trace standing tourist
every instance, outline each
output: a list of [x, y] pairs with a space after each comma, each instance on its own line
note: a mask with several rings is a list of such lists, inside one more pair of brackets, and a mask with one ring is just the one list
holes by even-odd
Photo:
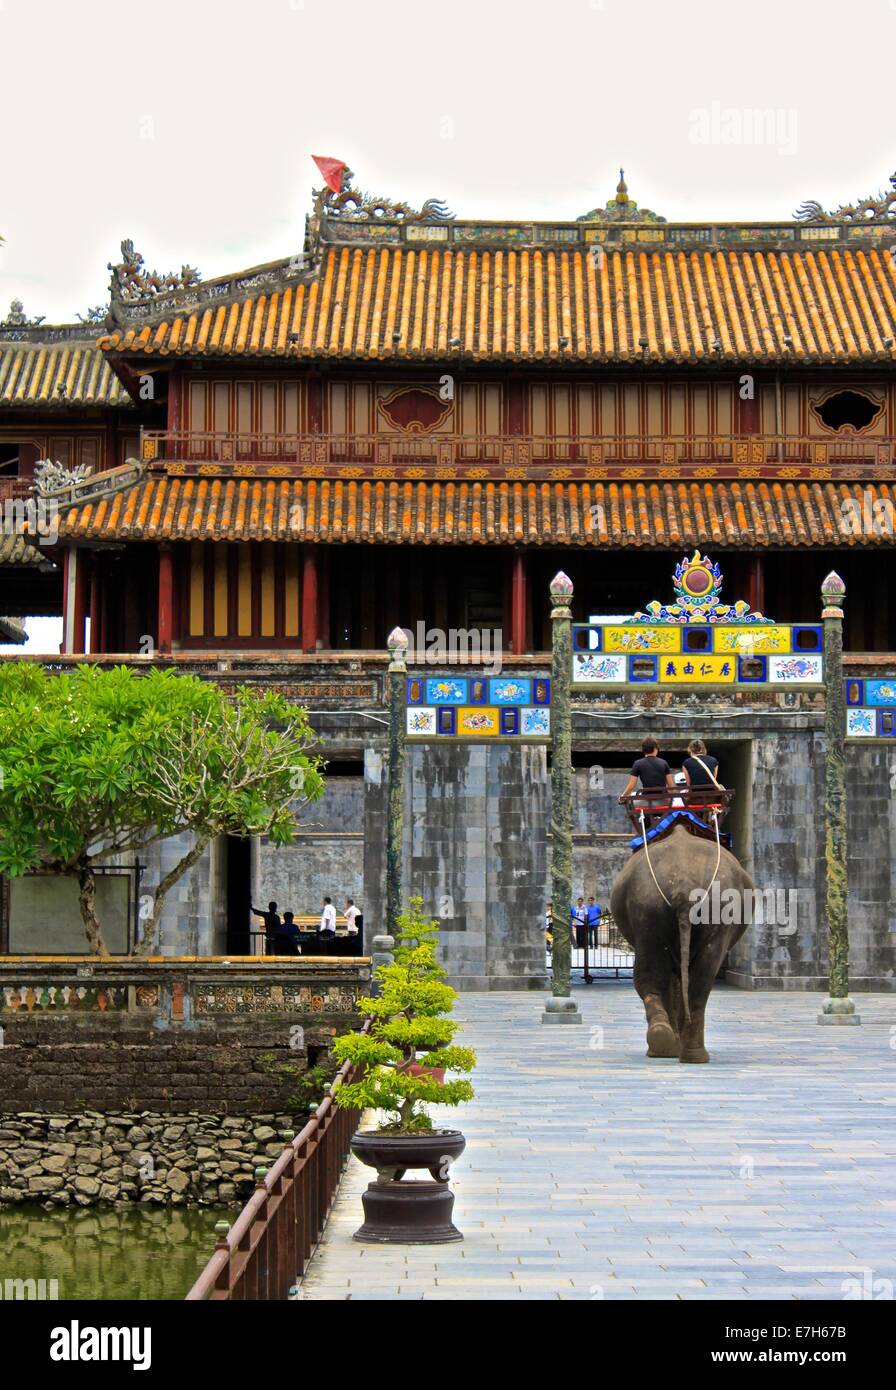
[[596, 903], [596, 898], [592, 895], [588, 900], [587, 909], [587, 920], [588, 940], [590, 947], [596, 947], [598, 943], [598, 932], [601, 914], [601, 909], [600, 905]]
[[336, 913], [329, 896], [325, 896], [323, 900], [323, 906], [319, 929], [319, 933], [322, 938], [331, 938], [335, 936], [336, 932]]
[[579, 897], [575, 906], [570, 908], [573, 945], [583, 950], [586, 943], [587, 917], [587, 910], [584, 898]]
[[359, 930], [359, 920], [361, 917], [361, 913], [351, 898], [347, 898], [343, 915], [347, 924], [347, 935], [354, 936], [358, 934]]
[[275, 901], [270, 901], [266, 911], [250, 907], [252, 914], [264, 920], [265, 942], [265, 948], [267, 952], [272, 951], [277, 937], [281, 929], [281, 921]]

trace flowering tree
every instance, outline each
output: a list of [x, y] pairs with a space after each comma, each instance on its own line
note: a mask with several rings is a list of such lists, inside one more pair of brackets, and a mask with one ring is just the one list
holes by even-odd
[[295, 800], [315, 801], [324, 791], [318, 762], [307, 754], [314, 736], [304, 712], [273, 692], [260, 695], [241, 686], [231, 698], [213, 684], [167, 670], [140, 673], [126, 667], [104, 670], [84, 664], [71, 673], [53, 674], [32, 663], [0, 663], [0, 873], [15, 877], [41, 868], [78, 878], [79, 907], [92, 954], [107, 954], [97, 913], [94, 865], [117, 855], [142, 855], [152, 844], [186, 832], [193, 842], [149, 894], [151, 906], [133, 953], [151, 953], [166, 896], [217, 835], [266, 835], [277, 845], [292, 840]]

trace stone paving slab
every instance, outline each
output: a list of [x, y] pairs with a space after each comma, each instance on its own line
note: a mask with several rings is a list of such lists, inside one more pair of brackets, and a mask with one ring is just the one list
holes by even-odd
[[896, 1064], [890, 1029], [896, 1027], [896, 995], [857, 995], [862, 1026], [840, 1029], [816, 1025], [819, 997], [806, 993], [748, 993], [719, 987], [710, 1001], [707, 1029], [708, 1067], [645, 1059], [643, 1011], [629, 982], [609, 982], [575, 991], [585, 1025], [556, 1031], [540, 1024], [541, 994], [466, 994], [457, 1005], [466, 1043], [477, 1049], [476, 1101], [456, 1112], [441, 1111], [436, 1122], [463, 1128], [468, 1147], [454, 1169], [455, 1222], [464, 1233], [463, 1243], [432, 1247], [383, 1247], [357, 1244], [351, 1237], [362, 1221], [361, 1194], [373, 1174], [351, 1158], [323, 1238], [302, 1283], [301, 1299], [779, 1299], [841, 1299], [858, 1287], [880, 1291], [896, 1283]]

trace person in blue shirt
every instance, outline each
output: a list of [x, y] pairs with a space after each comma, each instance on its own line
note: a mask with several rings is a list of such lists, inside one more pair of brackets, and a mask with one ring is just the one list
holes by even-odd
[[601, 913], [601, 906], [597, 904], [594, 895], [588, 899], [586, 910], [586, 916], [588, 932], [588, 939], [590, 947], [596, 947], [598, 943], [598, 932]]
[[283, 913], [283, 921], [274, 938], [275, 944], [274, 953], [280, 955], [301, 955], [300, 944], [300, 933], [298, 925], [294, 922], [294, 915], [290, 910]]

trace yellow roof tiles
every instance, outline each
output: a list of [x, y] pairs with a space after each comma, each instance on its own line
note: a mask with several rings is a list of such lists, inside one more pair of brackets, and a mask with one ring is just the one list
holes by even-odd
[[480, 360], [603, 362], [632, 360], [680, 363], [712, 360], [806, 362], [892, 360], [896, 325], [896, 275], [885, 251], [838, 248], [787, 251], [741, 248], [681, 250], [614, 249], [603, 253], [598, 265], [586, 248], [480, 249], [325, 246], [318, 273], [311, 282], [174, 317], [152, 328], [134, 327], [99, 339], [106, 350], [184, 355], [423, 360], [465, 355]]
[[765, 548], [843, 544], [892, 544], [892, 537], [864, 537], [855, 542], [842, 531], [842, 499], [852, 496], [861, 507], [865, 493], [896, 506], [896, 489], [888, 484], [816, 482], [519, 482], [197, 479], [159, 476], [137, 483], [127, 492], [67, 510], [62, 517], [60, 538], [90, 540], [209, 540], [342, 541], [347, 542], [620, 545], [647, 548], [709, 544]]
[[97, 406], [131, 405], [131, 401], [126, 389], [112, 371], [102, 352], [94, 346], [50, 344], [0, 343], [0, 407], [17, 406], [63, 407], [72, 405]]

